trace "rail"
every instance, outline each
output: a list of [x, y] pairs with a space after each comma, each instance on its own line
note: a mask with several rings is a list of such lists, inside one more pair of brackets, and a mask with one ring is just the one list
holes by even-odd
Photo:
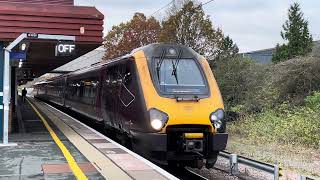
[[[279, 180], [279, 178], [283, 175], [282, 173], [282, 169], [278, 164], [274, 164], [274, 165], [262, 162], [257, 161], [249, 158], [230, 153], [226, 151], [221, 151], [219, 155], [220, 156], [224, 158], [229, 159], [229, 164], [230, 172], [232, 175], [236, 175], [238, 172], [238, 163], [243, 164], [259, 170], [264, 171], [268, 173], [273, 174], [274, 178], [274, 180]], [[309, 177], [302, 175], [300, 177], [301, 180], [315, 180], [315, 178]]]

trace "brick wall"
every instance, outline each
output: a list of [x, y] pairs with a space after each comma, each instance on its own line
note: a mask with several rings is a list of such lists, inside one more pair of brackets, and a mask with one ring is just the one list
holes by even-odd
[[18, 3], [22, 3], [35, 4], [45, 4], [62, 5], [74, 5], [74, 0], [0, 0], [0, 2]]

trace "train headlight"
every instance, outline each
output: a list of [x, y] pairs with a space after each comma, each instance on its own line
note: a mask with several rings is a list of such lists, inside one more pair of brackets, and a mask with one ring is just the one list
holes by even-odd
[[212, 114], [211, 112], [210, 119], [212, 123], [215, 127], [215, 128], [219, 129], [221, 128], [223, 124], [224, 112], [222, 109], [219, 109], [214, 112]]
[[164, 127], [168, 120], [168, 115], [165, 113], [159, 110], [153, 108], [152, 110], [151, 108], [149, 112], [150, 116], [150, 122], [151, 126], [154, 130], [159, 131]]

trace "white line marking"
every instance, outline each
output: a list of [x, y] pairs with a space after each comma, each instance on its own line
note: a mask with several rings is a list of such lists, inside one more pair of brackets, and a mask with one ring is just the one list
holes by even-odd
[[161, 168], [148, 160], [133, 152], [125, 147], [121, 145], [109, 138], [105, 136], [99, 132], [83, 123], [67, 114], [59, 110], [48, 104], [44, 102], [43, 103], [52, 108], [63, 114], [68, 117], [72, 119], [78, 123], [84, 126], [92, 131], [98, 135], [102, 138], [105, 139], [110, 142], [114, 144], [120, 148], [121, 149], [125, 151], [129, 154], [140, 160], [158, 172], [167, 178], [171, 180], [180, 180], [174, 176]]

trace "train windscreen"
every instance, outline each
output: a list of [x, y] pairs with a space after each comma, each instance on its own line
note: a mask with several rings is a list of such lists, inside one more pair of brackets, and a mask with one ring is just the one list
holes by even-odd
[[188, 94], [199, 95], [208, 93], [208, 88], [206, 82], [198, 64], [192, 59], [156, 59], [156, 70], [159, 88], [162, 93], [167, 94]]

